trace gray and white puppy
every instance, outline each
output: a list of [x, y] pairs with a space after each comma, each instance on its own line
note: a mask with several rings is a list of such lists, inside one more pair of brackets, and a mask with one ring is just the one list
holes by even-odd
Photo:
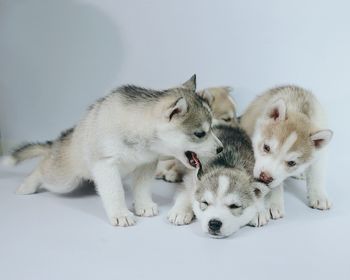
[[177, 225], [189, 223], [192, 219], [194, 213], [201, 224], [203, 231], [214, 237], [226, 237], [237, 231], [243, 226], [248, 224], [264, 206], [264, 197], [269, 190], [264, 184], [255, 181], [253, 176], [254, 160], [254, 154], [251, 141], [242, 128], [225, 125], [218, 125], [213, 128], [214, 132], [222, 142], [224, 146], [224, 151], [206, 163], [205, 162], [200, 170], [192, 171], [191, 174], [185, 176], [184, 180], [185, 190], [180, 193], [171, 212], [172, 222]]
[[[225, 86], [226, 87], [213, 87], [204, 89], [197, 92], [197, 94], [204, 98], [207, 102], [212, 112], [213, 118], [213, 125], [221, 124], [232, 125], [234, 126], [238, 124], [238, 121], [236, 117], [236, 103], [230, 94], [233, 88]], [[186, 167], [179, 161], [175, 159], [163, 159], [161, 158], [158, 164], [156, 174], [156, 179], [162, 179], [168, 182], [181, 182], [184, 176], [188, 171]]]
[[214, 156], [222, 150], [222, 144], [214, 134], [211, 129], [212, 116], [203, 99], [195, 93], [196, 85], [195, 75], [190, 80], [178, 87], [162, 91], [150, 90], [134, 86], [124, 86], [117, 89], [91, 106], [86, 115], [74, 128], [63, 133], [59, 138], [52, 142], [28, 144], [17, 149], [7, 159], [8, 163], [16, 164], [26, 159], [42, 155], [39, 165], [17, 190], [18, 194], [30, 194], [36, 192], [40, 186], [50, 191], [58, 193], [65, 193], [70, 192], [76, 188], [81, 180], [93, 180], [100, 195], [111, 225], [128, 226], [135, 224], [135, 218], [132, 212], [128, 210], [125, 200], [122, 179], [130, 175], [134, 180], [133, 186], [135, 214], [141, 216], [152, 216], [158, 213], [157, 205], [153, 202], [150, 189], [153, 179], [157, 162], [160, 155], [168, 155], [176, 158], [189, 168], [194, 168], [198, 158]]

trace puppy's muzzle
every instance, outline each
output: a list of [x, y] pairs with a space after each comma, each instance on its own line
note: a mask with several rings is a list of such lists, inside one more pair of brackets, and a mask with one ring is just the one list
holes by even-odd
[[219, 220], [215, 219], [211, 219], [208, 223], [208, 226], [210, 233], [215, 234], [219, 233], [222, 226], [222, 222]]

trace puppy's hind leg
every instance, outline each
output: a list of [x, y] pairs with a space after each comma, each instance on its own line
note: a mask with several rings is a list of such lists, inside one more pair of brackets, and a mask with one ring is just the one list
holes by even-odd
[[158, 214], [158, 208], [157, 204], [153, 202], [152, 197], [151, 190], [151, 186], [153, 181], [156, 168], [156, 161], [155, 163], [151, 163], [143, 165], [135, 170], [133, 173], [133, 177], [134, 181], [133, 184], [134, 202], [134, 206], [136, 215], [149, 217], [154, 216]]
[[41, 179], [40, 169], [38, 168], [36, 168], [25, 180], [16, 191], [16, 194], [27, 195], [27, 194], [31, 194], [36, 193], [42, 182]]

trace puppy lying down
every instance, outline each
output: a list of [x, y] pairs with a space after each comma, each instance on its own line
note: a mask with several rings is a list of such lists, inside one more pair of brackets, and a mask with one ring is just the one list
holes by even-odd
[[197, 169], [188, 173], [184, 178], [184, 189], [179, 193], [174, 206], [171, 210], [169, 216], [170, 221], [178, 225], [190, 223], [195, 215], [201, 224], [203, 231], [213, 237], [219, 238], [228, 236], [236, 232], [243, 226], [248, 224], [264, 206], [264, 196], [268, 193], [269, 189], [266, 185], [255, 181], [253, 177], [254, 155], [251, 140], [242, 128], [222, 124], [214, 127], [213, 131], [222, 142], [224, 146], [223, 152], [206, 162], [201, 163], [197, 160]]

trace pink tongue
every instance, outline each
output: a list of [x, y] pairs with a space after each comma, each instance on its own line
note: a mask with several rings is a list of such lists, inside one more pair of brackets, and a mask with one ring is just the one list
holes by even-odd
[[192, 157], [195, 163], [196, 167], [199, 167], [200, 165], [200, 163], [198, 159], [195, 155], [192, 155]]

